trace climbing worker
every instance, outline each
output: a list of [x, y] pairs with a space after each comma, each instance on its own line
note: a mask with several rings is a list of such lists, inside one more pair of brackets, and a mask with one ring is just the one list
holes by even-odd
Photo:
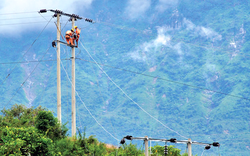
[[66, 35], [65, 36], [67, 43], [67, 44], [74, 45], [73, 37], [74, 33], [74, 29], [73, 29], [66, 31]]
[[80, 32], [81, 32], [79, 28], [77, 26], [73, 27], [75, 28], [76, 38], [76, 42], [78, 48], [78, 41], [80, 36]]

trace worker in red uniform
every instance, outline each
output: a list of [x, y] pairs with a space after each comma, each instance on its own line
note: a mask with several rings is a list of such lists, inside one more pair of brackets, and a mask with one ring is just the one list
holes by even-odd
[[76, 26], [75, 27], [76, 39], [75, 37], [77, 46], [78, 48], [78, 42], [80, 35], [81, 30]]
[[66, 35], [65, 36], [67, 43], [67, 44], [74, 45], [73, 37], [74, 33], [74, 29], [73, 29], [66, 31]]

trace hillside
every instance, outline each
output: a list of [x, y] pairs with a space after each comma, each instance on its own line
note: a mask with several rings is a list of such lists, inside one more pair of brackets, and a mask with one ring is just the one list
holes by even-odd
[[[150, 0], [124, 3], [117, 1], [103, 1], [97, 0], [92, 2], [91, 7], [86, 10], [80, 8], [78, 14], [95, 20], [94, 25], [80, 20], [75, 23], [82, 29], [81, 40], [84, 46], [80, 46], [76, 51], [76, 90], [79, 95], [76, 99], [77, 103], [77, 127], [82, 131], [87, 127], [87, 135], [95, 135], [102, 142], [118, 145], [117, 141], [104, 131], [96, 122], [85, 108], [84, 103], [93, 115], [106, 130], [119, 139], [127, 135], [138, 136], [148, 136], [156, 138], [176, 138], [180, 140], [190, 138], [195, 141], [210, 143], [216, 141], [221, 144], [220, 149], [214, 148], [204, 152], [204, 155], [248, 155], [250, 151], [249, 142], [250, 135], [249, 110], [249, 96], [250, 92], [249, 73], [250, 62], [248, 61], [250, 47], [249, 36], [249, 2], [242, 0], [232, 0], [224, 1], [208, 0], [200, 1], [196, 0], [168, 1], [161, 0], [157, 1]], [[5, 107], [9, 108], [16, 103], [36, 107], [40, 105], [52, 110], [56, 116], [56, 51], [51, 47], [51, 43], [56, 37], [56, 28], [53, 22], [57, 20], [53, 18], [49, 27], [39, 36], [41, 29], [13, 38], [3, 35], [0, 39], [0, 51], [2, 60], [0, 78], [2, 83], [0, 97], [2, 102], [1, 109]], [[63, 67], [61, 67], [62, 87], [62, 122], [68, 122], [67, 127], [71, 127], [71, 87], [67, 77], [71, 75], [70, 47], [61, 46], [61, 56]], [[193, 153], [200, 155], [205, 147], [199, 146], [193, 146]], [[99, 64], [109, 77], [97, 66], [86, 51], [84, 47]], [[43, 59], [51, 61], [42, 61], [32, 73], [38, 62], [18, 63], [13, 62], [36, 61]], [[72, 26], [70, 22], [63, 28], [63, 33]], [[186, 145], [175, 145], [184, 152]], [[62, 18], [62, 27], [68, 18]], [[5, 80], [6, 76], [13, 70], [12, 74]], [[39, 37], [34, 44], [30, 47], [38, 35]], [[19, 86], [25, 81], [23, 88]], [[165, 126], [158, 122], [154, 118], [162, 122]], [[26, 80], [30, 73], [33, 74]], [[7, 62], [13, 63], [3, 64]]]

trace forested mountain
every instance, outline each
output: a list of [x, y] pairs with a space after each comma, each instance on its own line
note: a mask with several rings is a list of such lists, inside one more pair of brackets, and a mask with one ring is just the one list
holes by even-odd
[[[193, 153], [200, 155], [223, 155], [227, 156], [244, 155], [249, 155], [250, 124], [249, 120], [250, 114], [249, 104], [250, 98], [249, 63], [250, 38], [249, 1], [245, 0], [134, 0], [125, 1], [104, 0], [93, 0], [90, 6], [78, 5], [76, 14], [82, 17], [93, 19], [96, 23], [89, 23], [82, 20], [76, 21], [76, 25], [81, 29], [81, 42], [76, 51], [76, 88], [77, 126], [82, 132], [85, 126], [87, 135], [95, 135], [100, 141], [117, 145], [120, 139], [127, 135], [138, 137], [147, 136], [158, 138], [185, 140], [190, 137], [193, 141], [211, 143], [216, 141], [222, 145], [219, 149], [213, 147], [203, 153], [204, 146], [193, 145]], [[36, 107], [40, 105], [47, 108], [56, 114], [57, 95], [56, 84], [56, 50], [51, 46], [51, 42], [56, 39], [55, 17], [50, 21], [52, 13], [48, 12], [42, 15], [44, 19], [35, 12], [44, 23], [29, 23], [39, 27], [13, 37], [9, 35], [1, 35], [0, 40], [1, 65], [0, 63], [1, 108], [9, 108], [16, 103]], [[62, 109], [62, 123], [68, 122], [67, 127], [71, 128], [71, 65], [71, 48], [61, 45]], [[71, 29], [71, 22], [68, 22], [68, 17], [61, 16], [62, 36], [66, 30]], [[182, 151], [186, 151], [186, 145], [175, 144]], [[106, 131], [114, 136], [109, 135]], [[66, 10], [62, 11], [70, 13]], [[49, 25], [45, 27], [49, 21]]]

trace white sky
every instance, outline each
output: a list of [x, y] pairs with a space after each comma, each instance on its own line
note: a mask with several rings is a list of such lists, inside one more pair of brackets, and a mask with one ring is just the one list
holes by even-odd
[[[5, 35], [18, 35], [16, 34], [22, 35], [28, 30], [37, 30], [43, 29], [47, 22], [42, 16], [49, 20], [53, 14], [50, 12], [39, 15], [38, 12], [41, 9], [56, 9], [61, 10], [67, 13], [71, 13], [78, 14], [79, 9], [81, 12], [90, 7], [93, 1], [99, 1], [97, 0], [1, 0], [0, 9], [0, 28], [6, 31], [0, 31], [0, 34]], [[124, 8], [124, 12], [129, 18], [133, 20], [145, 15], [145, 12], [149, 10], [151, 6], [152, 0], [128, 0], [123, 2], [126, 3], [126, 7]], [[171, 5], [176, 5], [178, 2], [178, 0], [159, 0], [157, 6], [154, 8], [158, 11], [163, 11]], [[49, 25], [50, 28], [55, 27], [53, 23]], [[23, 13], [25, 12], [33, 12], [31, 13]]]
[[[6, 34], [10, 35], [23, 33], [28, 30], [34, 30], [41, 29], [45, 26], [47, 22], [46, 21], [42, 16], [44, 16], [48, 21], [53, 13], [51, 12], [46, 13], [39, 16], [38, 11], [41, 9], [55, 9], [62, 10], [67, 13], [72, 13], [77, 14], [77, 8], [75, 8], [81, 6], [84, 8], [82, 9], [89, 7], [91, 4], [93, 0], [1, 0], [0, 13], [0, 26], [1, 30], [6, 30], [4, 31], [0, 31], [1, 34]], [[14, 24], [16, 23], [30, 23], [30, 24]], [[29, 22], [39, 22], [38, 24], [36, 23], [31, 23]], [[50, 23], [50, 27], [55, 25], [51, 24]], [[25, 12], [32, 12], [30, 13], [23, 13]]]

